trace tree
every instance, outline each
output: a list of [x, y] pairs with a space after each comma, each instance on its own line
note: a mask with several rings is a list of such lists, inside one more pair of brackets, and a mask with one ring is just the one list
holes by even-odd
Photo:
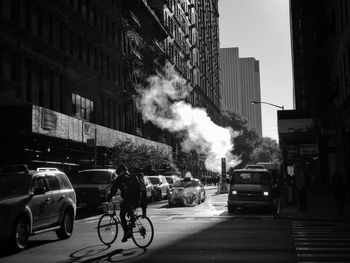
[[127, 167], [132, 171], [141, 171], [151, 173], [161, 170], [171, 169], [171, 153], [165, 151], [159, 148], [154, 146], [144, 145], [137, 146], [130, 140], [117, 140], [113, 148], [108, 149], [107, 154], [107, 161], [109, 165], [115, 167], [122, 163], [126, 164]]
[[256, 131], [248, 126], [247, 121], [241, 117], [238, 113], [231, 111], [223, 111], [223, 123], [227, 128], [227, 126], [231, 127], [235, 131], [239, 131], [240, 135], [233, 139], [234, 147], [233, 154], [240, 156], [242, 161], [236, 168], [240, 168], [245, 166], [247, 164], [252, 162], [251, 156], [254, 150], [257, 146], [259, 142], [259, 137]]
[[251, 156], [251, 158], [255, 163], [260, 162], [273, 162], [280, 161], [281, 159], [281, 155], [280, 151], [279, 146], [276, 140], [273, 139], [268, 137], [264, 137], [259, 140], [259, 142], [257, 146], [254, 150]]

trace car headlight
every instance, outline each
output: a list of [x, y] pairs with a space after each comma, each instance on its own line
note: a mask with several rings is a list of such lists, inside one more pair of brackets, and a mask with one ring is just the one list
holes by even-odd
[[233, 195], [237, 195], [237, 191], [233, 190], [232, 193]]
[[269, 192], [265, 191], [263, 193], [264, 196], [269, 196]]

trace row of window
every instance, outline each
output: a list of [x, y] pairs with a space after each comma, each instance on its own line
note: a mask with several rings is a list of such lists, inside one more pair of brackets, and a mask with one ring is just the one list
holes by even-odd
[[8, 91], [16, 97], [43, 107], [49, 108], [57, 111], [64, 112], [64, 107], [66, 91], [66, 86], [63, 73], [59, 72], [55, 69], [46, 67], [42, 64], [35, 61], [35, 60], [28, 57], [23, 57], [19, 54], [13, 51], [3, 49], [0, 50], [0, 77], [18, 84], [13, 86], [14, 88]]
[[[29, 31], [47, 41], [62, 51], [75, 57], [84, 63], [90, 66], [107, 78], [111, 79], [116, 85], [125, 85], [125, 78], [127, 78], [127, 71], [121, 63], [115, 57], [115, 53], [112, 57], [108, 52], [93, 44], [78, 34], [67, 24], [61, 19], [54, 15], [54, 12], [46, 12], [45, 7], [38, 4], [34, 4], [30, 1], [18, 0], [2, 0], [0, 4], [3, 16], [8, 18], [19, 24]], [[128, 53], [130, 49], [125, 32], [115, 24], [113, 24], [113, 35], [112, 39], [123, 53]], [[99, 13], [100, 17], [104, 17]]]
[[95, 102], [78, 94], [74, 93], [72, 93], [72, 115], [76, 117], [80, 118], [93, 122], [95, 121]]

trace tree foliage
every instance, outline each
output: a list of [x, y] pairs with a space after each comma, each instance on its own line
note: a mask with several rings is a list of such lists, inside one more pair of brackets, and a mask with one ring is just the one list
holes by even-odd
[[251, 156], [252, 161], [256, 163], [259, 162], [273, 162], [280, 161], [281, 159], [281, 155], [280, 151], [279, 146], [276, 140], [273, 139], [268, 137], [264, 137], [259, 140], [259, 142], [257, 146], [254, 150]]
[[233, 139], [234, 147], [232, 153], [236, 155], [240, 156], [242, 161], [236, 168], [244, 167], [246, 164], [251, 163], [251, 156], [254, 150], [257, 146], [259, 142], [259, 137], [256, 131], [248, 126], [247, 121], [240, 116], [240, 115], [235, 112], [231, 111], [223, 111], [223, 122], [226, 127], [229, 126], [235, 131], [241, 132], [239, 136]]
[[123, 141], [121, 140], [117, 140], [113, 148], [107, 150], [107, 161], [110, 166], [117, 166], [122, 163], [126, 164], [126, 165], [131, 171], [135, 170], [142, 171], [149, 173], [171, 169], [171, 152], [169, 153], [157, 147], [153, 146], [145, 145], [141, 145], [137, 146], [130, 140]]

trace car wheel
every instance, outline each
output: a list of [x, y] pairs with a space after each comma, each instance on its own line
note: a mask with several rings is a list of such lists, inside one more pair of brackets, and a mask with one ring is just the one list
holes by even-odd
[[17, 221], [14, 227], [11, 237], [11, 244], [13, 248], [17, 251], [19, 251], [23, 250], [27, 247], [28, 243], [29, 233], [29, 226], [27, 218], [23, 217], [20, 217]]
[[168, 203], [169, 207], [175, 206], [174, 205], [174, 203], [169, 201]]
[[60, 225], [60, 229], [56, 231], [56, 233], [59, 239], [68, 239], [71, 235], [73, 231], [74, 220], [72, 211], [66, 210], [63, 215]]

